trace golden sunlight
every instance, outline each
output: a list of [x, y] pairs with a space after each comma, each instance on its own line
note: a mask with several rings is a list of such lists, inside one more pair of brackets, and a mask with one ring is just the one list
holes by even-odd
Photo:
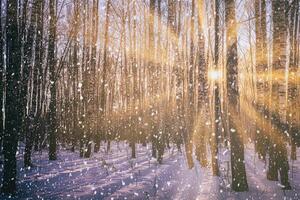
[[215, 81], [220, 80], [222, 77], [222, 72], [219, 70], [218, 70], [212, 69], [214, 70], [209, 70], [208, 75], [209, 79]]
[[197, 199], [300, 199], [300, 0], [114, 0], [0, 0], [0, 199], [152, 199], [163, 200], [180, 199], [184, 200]]

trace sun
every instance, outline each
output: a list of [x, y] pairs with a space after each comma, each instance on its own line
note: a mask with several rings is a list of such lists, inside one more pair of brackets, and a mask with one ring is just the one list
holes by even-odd
[[209, 79], [212, 80], [216, 81], [217, 80], [221, 79], [222, 75], [222, 73], [218, 70], [209, 70], [208, 75]]

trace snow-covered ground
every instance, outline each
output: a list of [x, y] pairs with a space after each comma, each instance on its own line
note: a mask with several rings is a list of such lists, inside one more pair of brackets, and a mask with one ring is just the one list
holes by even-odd
[[[74, 153], [64, 150], [59, 151], [57, 161], [48, 161], [48, 156], [46, 151], [41, 154], [37, 153], [33, 156], [35, 167], [31, 169], [23, 169], [21, 155], [19, 155], [18, 190], [16, 197], [0, 196], [0, 199], [95, 199], [161, 199], [166, 200], [171, 199], [186, 200], [199, 199], [287, 199], [300, 199], [300, 158], [291, 165], [290, 178], [293, 189], [292, 191], [282, 191], [279, 183], [266, 180], [266, 174], [263, 162], [258, 160], [254, 153], [252, 145], [247, 145], [245, 155], [249, 192], [239, 193], [232, 192], [230, 189], [230, 174], [228, 168], [229, 164], [228, 159], [230, 153], [226, 149], [222, 149], [219, 154], [221, 162], [220, 163], [221, 177], [213, 177], [210, 169], [201, 168], [197, 162], [192, 170], [188, 169], [184, 154], [179, 152], [174, 148], [165, 152], [163, 165], [158, 165], [154, 159], [151, 159], [151, 146], [145, 147], [139, 145], [137, 149], [137, 158], [133, 160], [130, 157], [130, 148], [124, 142], [117, 144], [113, 142], [111, 152], [107, 153], [104, 150], [105, 146], [103, 145], [100, 153], [94, 154], [92, 158], [86, 159], [79, 158], [79, 153]], [[2, 176], [2, 167], [0, 168], [0, 175]], [[298, 148], [298, 156], [300, 152]]]

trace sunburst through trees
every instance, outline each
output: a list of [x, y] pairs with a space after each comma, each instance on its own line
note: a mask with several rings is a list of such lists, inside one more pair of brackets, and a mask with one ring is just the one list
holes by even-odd
[[[252, 178], [247, 177], [251, 154], [255, 162], [264, 164], [264, 176], [258, 179], [277, 181], [283, 190], [290, 190], [299, 195], [300, 165], [294, 170], [300, 143], [300, 31], [299, 0], [214, 0], [75, 0], [1, 0], [0, 63], [0, 102], [1, 112], [0, 131], [1, 172], [1, 184], [3, 196], [15, 194], [19, 197], [30, 197], [17, 192], [22, 185], [22, 171], [38, 167], [34, 164], [40, 160], [35, 154], [48, 152], [49, 165], [56, 162], [68, 151], [84, 160], [102, 159], [99, 170], [110, 165], [104, 160], [104, 156], [116, 153], [113, 149], [120, 144], [126, 144], [127, 157], [133, 169], [138, 162], [142, 150], [149, 156], [149, 169], [154, 161], [157, 170], [169, 164], [169, 155], [184, 156], [187, 171], [203, 169], [218, 177], [216, 185], [238, 192], [252, 191], [253, 185]], [[156, 188], [155, 193], [147, 192], [146, 199], [158, 194]], [[126, 194], [117, 197], [130, 197]], [[157, 179], [155, 175], [155, 188]]]

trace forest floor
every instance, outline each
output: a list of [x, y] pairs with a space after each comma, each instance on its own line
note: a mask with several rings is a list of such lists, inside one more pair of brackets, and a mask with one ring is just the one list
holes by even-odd
[[[298, 160], [290, 164], [291, 168], [290, 173], [290, 179], [293, 190], [289, 191], [282, 191], [279, 182], [271, 182], [266, 179], [266, 175], [265, 164], [254, 155], [253, 145], [246, 145], [245, 154], [247, 176], [249, 187], [249, 192], [235, 193], [230, 188], [230, 174], [228, 169], [230, 152], [223, 147], [219, 153], [221, 177], [213, 177], [210, 168], [201, 168], [196, 160], [194, 169], [189, 170], [185, 158], [184, 153], [178, 152], [175, 147], [165, 152], [163, 164], [159, 166], [155, 160], [151, 158], [151, 146], [145, 147], [139, 145], [137, 149], [137, 159], [130, 159], [130, 149], [126, 143], [122, 142], [118, 144], [113, 142], [110, 153], [105, 152], [105, 147], [103, 144], [100, 153], [94, 154], [90, 159], [83, 159], [79, 157], [79, 153], [75, 153], [65, 150], [58, 151], [58, 161], [48, 161], [48, 157], [47, 152], [35, 153], [33, 157], [34, 168], [26, 169], [22, 168], [22, 150], [18, 155], [18, 191], [15, 197], [11, 197], [0, 195], [0, 199], [96, 199], [162, 199], [166, 200], [170, 199], [186, 200], [201, 199], [300, 199], [300, 156], [298, 156]], [[3, 166], [1, 164], [0, 169], [0, 175], [2, 178], [2, 170]], [[300, 149], [298, 149], [298, 155], [300, 155]]]

